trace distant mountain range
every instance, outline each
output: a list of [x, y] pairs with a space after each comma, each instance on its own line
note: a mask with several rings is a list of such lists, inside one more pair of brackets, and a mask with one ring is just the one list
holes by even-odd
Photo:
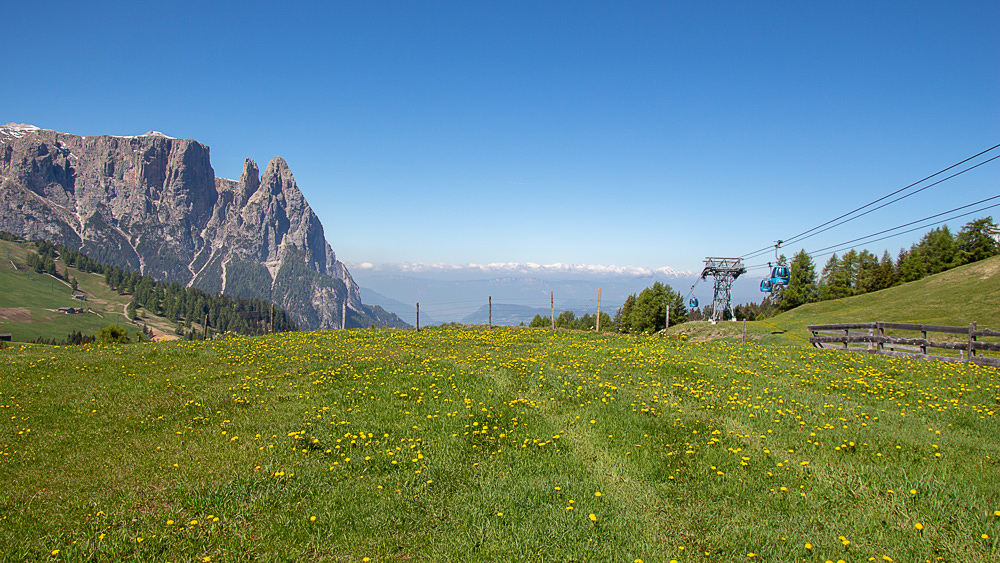
[[13, 123], [0, 127], [0, 229], [31, 239], [44, 239], [82, 251], [98, 261], [139, 271], [158, 280], [176, 282], [215, 293], [266, 299], [283, 307], [301, 328], [334, 328], [376, 325], [405, 326], [395, 315], [365, 306], [355, 280], [327, 242], [322, 225], [302, 195], [284, 159], [275, 156], [261, 175], [255, 162], [247, 159], [240, 180], [217, 178], [210, 163], [208, 147], [190, 139], [175, 139], [154, 131], [142, 135], [85, 137]]
[[514, 326], [522, 324], [528, 325], [538, 314], [549, 321], [551, 314], [551, 309], [499, 303], [493, 303], [492, 308], [488, 305], [483, 306], [473, 313], [463, 318], [460, 323], [474, 325], [492, 323], [492, 325], [509, 326]]
[[[597, 311], [598, 290], [601, 289], [601, 310], [613, 316], [630, 294], [637, 294], [657, 281], [663, 282], [686, 297], [694, 285], [694, 294], [703, 306], [711, 304], [713, 293], [713, 279], [699, 280], [698, 273], [667, 268], [653, 269], [560, 265], [551, 266], [507, 264], [459, 266], [449, 265], [374, 265], [354, 264], [350, 266], [366, 301], [379, 304], [411, 324], [415, 323], [415, 303], [420, 302], [421, 325], [455, 322], [474, 324], [486, 323], [488, 299], [492, 297], [495, 325], [527, 324], [537, 313], [547, 318], [551, 311], [551, 297], [555, 302], [555, 314], [571, 309], [578, 316]], [[733, 303], [760, 302], [759, 280], [744, 275], [733, 284]]]

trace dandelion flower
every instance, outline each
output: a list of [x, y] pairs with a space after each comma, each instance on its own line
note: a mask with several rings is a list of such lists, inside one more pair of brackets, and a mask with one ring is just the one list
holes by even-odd
[[58, 555], [60, 552], [60, 550], [58, 549], [51, 551], [51, 555], [54, 556]]
[[316, 520], [316, 516], [310, 516], [310, 522], [315, 522]]
[[919, 531], [923, 530], [924, 527], [923, 524], [918, 522], [914, 524], [914, 527]]
[[[594, 513], [590, 513], [589, 515], [589, 519], [593, 522], [597, 522], [597, 518], [595, 514]], [[985, 534], [984, 535], [985, 537]]]

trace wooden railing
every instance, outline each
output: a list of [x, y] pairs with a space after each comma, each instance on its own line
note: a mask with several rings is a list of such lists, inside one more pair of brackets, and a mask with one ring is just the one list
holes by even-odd
[[[1000, 357], [985, 357], [982, 352], [1000, 352], [1000, 342], [982, 342], [977, 339], [985, 337], [1000, 337], [1000, 331], [985, 329], [979, 330], [976, 321], [965, 327], [877, 322], [822, 325], [811, 325], [807, 328], [811, 331], [810, 343], [819, 348], [834, 348], [872, 353], [896, 357], [925, 359], [958, 362], [964, 361], [981, 365], [1000, 367]], [[928, 339], [928, 333], [940, 333], [966, 336], [954, 341], [933, 341]], [[958, 351], [959, 357], [929, 354], [930, 348]], [[920, 332], [920, 338], [885, 334], [887, 330]], [[849, 344], [867, 344], [864, 348]]]

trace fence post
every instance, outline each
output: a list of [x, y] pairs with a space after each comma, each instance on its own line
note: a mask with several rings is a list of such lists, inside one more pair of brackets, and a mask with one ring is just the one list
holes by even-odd
[[746, 333], [746, 328], [747, 320], [745, 319], [743, 320], [742, 335], [741, 344], [745, 345]]
[[966, 361], [972, 362], [974, 357], [976, 356], [975, 350], [972, 345], [976, 342], [976, 338], [973, 333], [977, 330], [977, 322], [973, 321], [969, 326], [968, 349], [968, 360]]
[[669, 334], [669, 322], [670, 314], [669, 303], [665, 303], [665, 325], [664, 334], [665, 336]]
[[843, 345], [843, 349], [846, 350], [848, 349], [848, 344], [850, 332], [850, 329], [844, 329], [845, 335], [845, 340]]
[[596, 332], [600, 333], [600, 328], [601, 306], [601, 288], [598, 288], [597, 310], [596, 327]]
[[921, 353], [925, 355], [927, 354], [927, 333], [926, 329], [921, 331], [923, 341], [920, 347]]
[[554, 291], [550, 291], [551, 318], [551, 330], [555, 331], [555, 327], [554, 304]]
[[873, 347], [872, 337], [874, 336], [874, 329], [870, 328], [868, 332], [869, 337], [870, 337], [868, 342], [867, 345], [868, 350], [871, 351]]
[[884, 349], [884, 327], [882, 326], [882, 322], [877, 322], [876, 326], [878, 331], [879, 340], [877, 344], [877, 348], [876, 349], [877, 353], [882, 353]]

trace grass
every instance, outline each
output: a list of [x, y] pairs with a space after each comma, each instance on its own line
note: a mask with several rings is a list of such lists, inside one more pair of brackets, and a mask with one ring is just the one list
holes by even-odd
[[975, 366], [913, 361], [783, 346], [628, 337], [548, 330], [448, 328], [421, 331], [357, 330], [108, 347], [11, 347], [0, 354], [0, 479], [0, 561], [444, 561], [870, 561], [994, 561], [1000, 558], [999, 371]]

